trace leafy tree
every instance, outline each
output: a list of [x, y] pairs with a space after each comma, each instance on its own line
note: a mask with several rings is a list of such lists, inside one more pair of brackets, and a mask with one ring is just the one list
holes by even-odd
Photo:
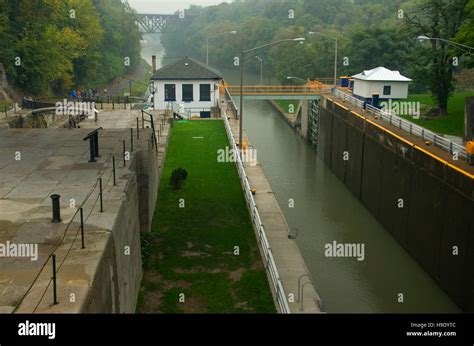
[[[466, 6], [470, 0], [454, 0], [450, 1], [438, 0], [414, 0], [405, 7], [405, 22], [407, 31], [415, 40], [419, 35], [424, 35], [433, 38], [440, 38], [446, 40], [453, 40], [458, 33], [468, 14]], [[447, 115], [448, 111], [447, 107], [449, 98], [455, 90], [453, 74], [454, 70], [453, 58], [459, 56], [459, 52], [452, 48], [453, 46], [443, 41], [435, 40], [430, 40], [430, 42], [419, 46], [416, 61], [418, 68], [418, 76], [424, 80], [429, 87], [432, 94], [438, 104], [439, 111], [439, 115]]]
[[[466, 7], [467, 13], [467, 17], [456, 36], [455, 41], [461, 44], [468, 45], [466, 46], [474, 47], [474, 0], [470, 0]], [[471, 68], [474, 67], [474, 53], [471, 49], [471, 54], [467, 56], [466, 66]]]

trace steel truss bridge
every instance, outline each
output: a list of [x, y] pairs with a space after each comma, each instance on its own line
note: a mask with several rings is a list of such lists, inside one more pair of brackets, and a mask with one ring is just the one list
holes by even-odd
[[166, 33], [174, 29], [179, 22], [188, 22], [192, 17], [187, 15], [183, 18], [181, 18], [177, 15], [171, 14], [137, 14], [136, 17], [137, 17], [136, 22], [141, 32], [146, 33], [155, 33], [159, 34]]

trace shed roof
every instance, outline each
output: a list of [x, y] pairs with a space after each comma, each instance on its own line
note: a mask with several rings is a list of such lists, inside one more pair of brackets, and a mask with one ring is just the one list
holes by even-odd
[[383, 67], [378, 67], [371, 70], [366, 70], [361, 73], [352, 76], [352, 78], [361, 80], [372, 81], [390, 81], [409, 82], [413, 80], [402, 75], [401, 75], [399, 71], [393, 71]]
[[190, 57], [186, 57], [173, 63], [167, 65], [157, 70], [155, 74], [151, 78], [151, 80], [206, 80], [213, 79], [217, 80], [223, 78], [221, 73], [217, 70], [210, 67]]

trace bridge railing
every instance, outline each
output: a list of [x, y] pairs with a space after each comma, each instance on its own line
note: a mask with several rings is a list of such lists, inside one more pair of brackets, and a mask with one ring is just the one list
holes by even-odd
[[258, 209], [250, 188], [249, 180], [247, 176], [241, 159], [239, 154], [240, 152], [232, 132], [226, 111], [223, 118], [224, 120], [225, 128], [233, 150], [236, 155], [236, 162], [239, 176], [244, 189], [244, 192], [247, 204], [251, 212], [251, 217], [258, 234], [258, 239], [263, 253], [266, 266], [269, 273], [274, 290], [276, 294], [276, 299], [282, 313], [291, 313], [286, 295], [281, 281], [277, 267], [275, 263], [270, 245], [266, 236], [265, 230], [260, 217]]
[[[261, 95], [269, 94], [312, 94], [326, 92], [330, 92], [331, 88], [320, 86], [322, 87], [300, 86], [262, 86], [248, 85], [243, 87], [243, 94], [263, 94]], [[229, 85], [227, 88], [230, 94], [236, 95], [240, 93], [240, 86], [233, 85]]]
[[396, 126], [400, 129], [405, 131], [423, 140], [426, 140], [430, 142], [435, 146], [440, 148], [452, 154], [456, 154], [460, 158], [467, 159], [467, 155], [465, 147], [456, 143], [429, 130], [397, 115], [392, 112], [374, 107], [370, 104], [366, 104], [364, 109], [364, 102], [356, 98], [349, 94], [337, 89], [333, 89], [333, 94], [338, 97], [349, 102], [358, 107], [367, 111], [394, 126]]

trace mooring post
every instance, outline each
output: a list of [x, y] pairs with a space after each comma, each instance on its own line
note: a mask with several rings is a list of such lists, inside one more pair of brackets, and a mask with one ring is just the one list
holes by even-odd
[[85, 248], [84, 235], [84, 226], [83, 213], [83, 209], [81, 206], [80, 211], [80, 220], [81, 238], [81, 242], [82, 246], [80, 247], [83, 249]]
[[54, 194], [50, 196], [50, 197], [52, 201], [52, 221], [53, 223], [57, 223], [61, 222], [60, 213], [60, 195], [56, 194]]
[[131, 152], [133, 152], [133, 128], [130, 128], [130, 134], [131, 148]]
[[56, 273], [56, 255], [54, 254], [51, 255], [52, 261], [52, 269], [53, 277], [52, 275], [53, 287], [53, 305], [57, 305], [58, 304], [57, 297], [57, 292]]
[[94, 141], [94, 145], [95, 149], [94, 148], [95, 153], [95, 157], [100, 157], [99, 152], [99, 145], [98, 134], [98, 130], [93, 136]]

